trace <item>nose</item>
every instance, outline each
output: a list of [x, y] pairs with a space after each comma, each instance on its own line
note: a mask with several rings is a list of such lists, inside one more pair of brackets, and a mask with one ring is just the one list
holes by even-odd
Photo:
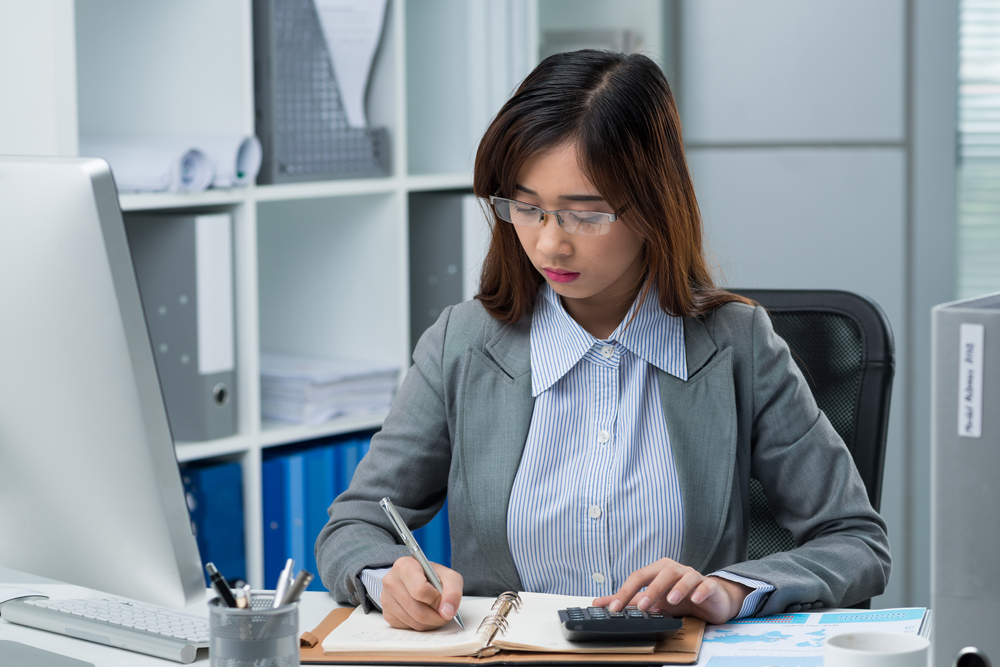
[[538, 231], [537, 250], [548, 257], [571, 254], [572, 248], [569, 236], [558, 223], [555, 214], [543, 213], [541, 224], [536, 228]]

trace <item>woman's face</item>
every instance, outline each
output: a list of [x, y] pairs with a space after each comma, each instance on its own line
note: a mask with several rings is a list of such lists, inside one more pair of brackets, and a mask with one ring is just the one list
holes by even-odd
[[[567, 311], [577, 319], [581, 308], [593, 313], [595, 309], [608, 308], [610, 313], [619, 313], [623, 303], [627, 311], [641, 273], [642, 239], [619, 219], [611, 223], [610, 233], [599, 236], [587, 236], [568, 233], [561, 228], [554, 216], [546, 215], [542, 224], [535, 226], [513, 225], [519, 240], [533, 265], [560, 296]], [[571, 142], [537, 154], [528, 160], [520, 171], [513, 199], [548, 210], [578, 210], [610, 213], [614, 212], [580, 168], [575, 144]]]

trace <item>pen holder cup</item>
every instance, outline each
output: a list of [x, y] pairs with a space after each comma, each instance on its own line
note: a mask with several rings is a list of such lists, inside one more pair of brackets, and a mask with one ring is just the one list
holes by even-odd
[[210, 662], [211, 667], [299, 667], [299, 641], [298, 602], [272, 609], [274, 596], [262, 593], [252, 595], [252, 609], [239, 609], [226, 606], [219, 597], [209, 600]]

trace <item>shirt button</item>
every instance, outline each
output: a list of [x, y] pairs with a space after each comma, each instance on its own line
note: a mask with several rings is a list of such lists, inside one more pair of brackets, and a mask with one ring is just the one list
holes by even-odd
[[588, 510], [588, 513], [591, 518], [596, 518], [600, 517], [601, 513], [601, 509], [596, 505], [591, 505]]
[[607, 443], [610, 439], [610, 433], [606, 430], [601, 430], [598, 434], [598, 439], [597, 437], [599, 443], [603, 444]]
[[614, 352], [614, 348], [611, 346], [603, 346], [600, 351], [602, 355], [606, 358], [611, 358]]
[[592, 579], [594, 583], [601, 584], [605, 582], [605, 578], [604, 575], [598, 572], [592, 573]]

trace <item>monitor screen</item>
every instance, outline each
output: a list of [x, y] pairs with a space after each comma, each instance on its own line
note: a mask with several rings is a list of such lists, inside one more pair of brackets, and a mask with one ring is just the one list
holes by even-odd
[[108, 164], [98, 159], [0, 157], [0, 460], [0, 566], [164, 606], [181, 608], [206, 595], [198, 551], [192, 531], [114, 184]]

